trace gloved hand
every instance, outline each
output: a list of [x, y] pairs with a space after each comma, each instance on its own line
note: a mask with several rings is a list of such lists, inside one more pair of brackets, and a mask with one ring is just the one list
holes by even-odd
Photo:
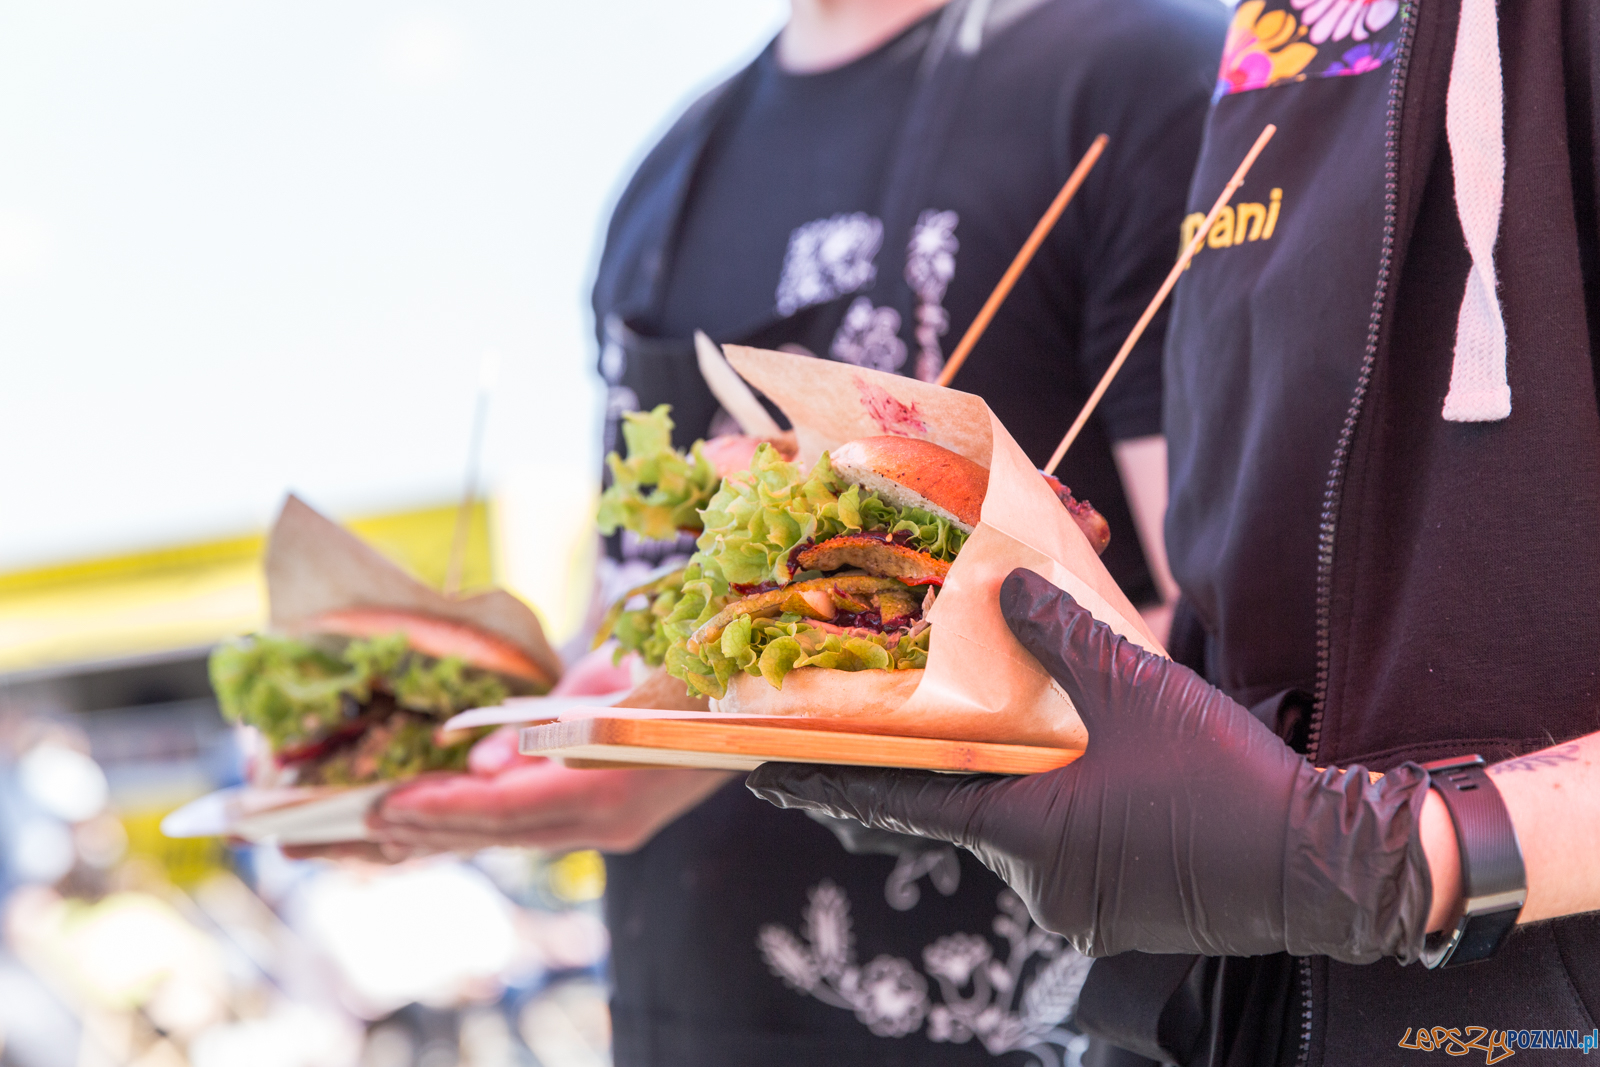
[[898, 858], [920, 856], [929, 852], [948, 848], [947, 843], [924, 837], [892, 832], [867, 826], [851, 818], [838, 818], [816, 810], [810, 810], [806, 813], [814, 821], [831, 831], [845, 852], [854, 855], [882, 855]]
[[967, 847], [1019, 893], [1040, 925], [1065, 935], [1078, 950], [1094, 957], [1131, 951], [1241, 956], [1283, 952], [1367, 963], [1389, 955], [1410, 962], [1421, 950], [1431, 899], [1431, 879], [1417, 829], [1428, 780], [1422, 769], [1407, 763], [1373, 783], [1362, 767], [1317, 770], [1235, 702], [1190, 671], [1119, 637], [1066, 594], [1032, 572], [1018, 569], [1001, 587], [1001, 608], [1018, 639], [1062, 685], [1088, 727], [1087, 753], [1066, 768], [1030, 776], [958, 776], [924, 772], [767, 763], [748, 776], [749, 787], [774, 804], [860, 820], [868, 826], [943, 840]]

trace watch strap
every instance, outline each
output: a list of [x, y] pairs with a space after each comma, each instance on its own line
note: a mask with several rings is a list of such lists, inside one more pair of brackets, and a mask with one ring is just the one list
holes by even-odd
[[1453, 821], [1459, 848], [1462, 897], [1461, 909], [1450, 930], [1428, 937], [1422, 959], [1427, 967], [1455, 966], [1491, 957], [1515, 925], [1526, 897], [1526, 875], [1520, 847], [1510, 816], [1481, 756], [1476, 755], [1421, 764], [1430, 776], [1430, 787], [1438, 793]]

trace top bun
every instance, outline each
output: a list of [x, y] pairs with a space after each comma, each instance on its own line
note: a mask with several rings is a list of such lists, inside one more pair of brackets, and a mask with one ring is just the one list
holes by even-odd
[[522, 651], [504, 639], [461, 623], [401, 610], [378, 608], [352, 608], [323, 613], [294, 626], [295, 632], [366, 638], [403, 631], [412, 650], [437, 658], [456, 657], [470, 666], [547, 688], [556, 680]]
[[897, 436], [873, 436], [849, 442], [830, 452], [831, 465], [844, 478], [878, 494], [886, 501], [897, 506], [922, 508], [952, 522], [969, 534], [978, 523], [990, 473], [987, 469], [961, 455], [927, 441]]

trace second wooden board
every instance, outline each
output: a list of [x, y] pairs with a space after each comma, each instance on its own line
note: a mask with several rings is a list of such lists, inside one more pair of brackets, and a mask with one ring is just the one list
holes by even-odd
[[594, 763], [617, 763], [749, 771], [764, 762], [798, 762], [921, 769], [959, 773], [1032, 774], [1065, 766], [1081, 755], [1080, 751], [1031, 746], [850, 733], [692, 720], [594, 717], [527, 727], [521, 732], [522, 753]]

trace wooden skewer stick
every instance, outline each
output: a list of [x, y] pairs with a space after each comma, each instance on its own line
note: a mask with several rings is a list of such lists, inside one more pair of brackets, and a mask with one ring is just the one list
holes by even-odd
[[498, 381], [500, 357], [497, 350], [490, 349], [485, 352], [481, 362], [477, 395], [468, 450], [468, 459], [462, 497], [457, 511], [443, 591], [448, 596], [454, 596], [460, 588], [468, 545], [473, 505], [476, 500], [478, 475], [487, 413], [491, 395]]
[[1045, 474], [1053, 474], [1150, 322], [1206, 238], [1217, 217], [1240, 186], [1257, 158], [1276, 131], [1276, 126], [1270, 123], [1264, 129], [1225, 187], [1214, 205], [1125, 341], [1044, 469]]
[[1108, 140], [1107, 135], [1103, 134], [1096, 137], [1026, 241], [967, 330], [936, 380], [939, 386], [948, 386], [1024, 270], [1103, 152]]

